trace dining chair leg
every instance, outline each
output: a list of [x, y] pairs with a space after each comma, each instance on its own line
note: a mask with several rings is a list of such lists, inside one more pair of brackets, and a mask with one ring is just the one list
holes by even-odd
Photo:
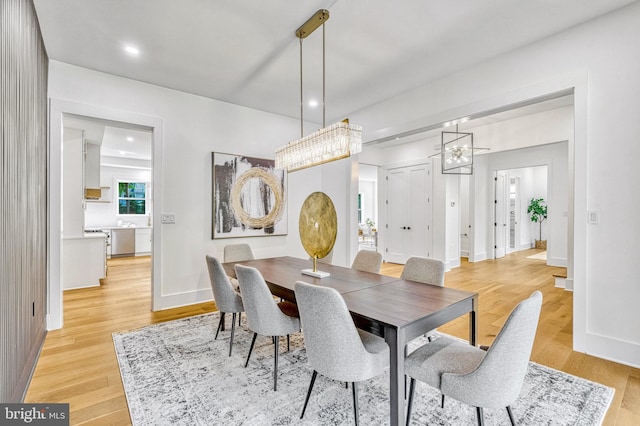
[[305, 401], [300, 419], [302, 419], [306, 410], [307, 406], [317, 375], [317, 371], [315, 370], [314, 369], [312, 376]]
[[278, 360], [279, 336], [275, 336], [274, 357], [274, 391], [277, 391], [277, 374]]
[[508, 406], [506, 407], [508, 414], [512, 426], [516, 426], [515, 418], [514, 418], [512, 410], [510, 406]]
[[406, 425], [409, 426], [411, 417], [411, 413], [412, 409], [414, 393], [415, 389], [415, 384], [416, 380], [413, 378], [411, 378], [410, 383], [408, 399], [407, 408], [406, 421]]
[[220, 315], [220, 317], [217, 329], [214, 339], [215, 340], [217, 340], [218, 335], [220, 330], [221, 330], [224, 320], [225, 313], [221, 312]]
[[287, 352], [291, 351], [290, 350], [290, 335], [287, 334]]
[[345, 382], [345, 389], [348, 389], [348, 382]]
[[241, 326], [241, 322], [242, 316], [240, 311], [238, 314], [238, 326]]
[[352, 382], [353, 399], [354, 409], [354, 413], [355, 425], [358, 426], [359, 422], [358, 398], [357, 383], [358, 382]]
[[484, 422], [483, 409], [482, 407], [476, 407], [476, 412], [478, 424], [478, 426], [484, 426]]
[[257, 337], [257, 333], [254, 333], [250, 347], [250, 348], [244, 367], [246, 368], [248, 364], [253, 348]]
[[441, 408], [444, 408], [445, 396], [443, 393], [441, 396]]
[[235, 326], [236, 312], [232, 313], [232, 323], [230, 340], [229, 347], [229, 356], [231, 356], [232, 352], [233, 341], [234, 337]]

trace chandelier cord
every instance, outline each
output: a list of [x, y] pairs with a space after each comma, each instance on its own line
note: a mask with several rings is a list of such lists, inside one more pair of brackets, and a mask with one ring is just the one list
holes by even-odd
[[322, 128], [326, 127], [325, 112], [326, 108], [325, 107], [325, 24], [323, 21], [322, 28], [322, 58], [323, 68], [322, 73], [323, 77], [322, 84], [322, 93], [323, 101], [322, 99], [323, 109], [323, 117]]
[[303, 98], [303, 66], [302, 49], [303, 39], [299, 37], [300, 53], [300, 115], [301, 121], [300, 125], [301, 139], [304, 135], [303, 124], [303, 107], [304, 103]]

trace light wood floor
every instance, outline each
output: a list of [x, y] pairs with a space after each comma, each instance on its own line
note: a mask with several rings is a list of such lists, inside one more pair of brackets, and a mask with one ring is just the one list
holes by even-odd
[[[64, 295], [64, 328], [48, 333], [25, 402], [70, 402], [71, 424], [122, 425], [131, 424], [113, 345], [111, 333], [133, 329], [155, 323], [213, 311], [216, 305], [212, 302], [154, 313], [150, 311], [150, 266], [149, 257], [110, 260], [109, 276], [101, 287], [68, 291]], [[550, 367], [605, 384], [615, 388], [615, 396], [605, 419], [604, 425], [640, 425], [640, 370], [571, 351], [572, 327], [572, 293], [554, 287], [553, 275], [564, 272], [563, 268], [547, 267], [543, 261], [525, 258], [538, 251], [530, 250], [512, 254], [500, 260], [469, 263], [463, 260], [462, 266], [447, 273], [445, 286], [479, 292], [479, 343], [490, 344], [516, 303], [538, 288], [544, 295], [542, 313], [532, 356], [532, 360]], [[466, 317], [446, 325], [438, 330], [464, 338], [468, 337], [468, 321]], [[402, 265], [383, 264], [382, 274], [400, 276]]]

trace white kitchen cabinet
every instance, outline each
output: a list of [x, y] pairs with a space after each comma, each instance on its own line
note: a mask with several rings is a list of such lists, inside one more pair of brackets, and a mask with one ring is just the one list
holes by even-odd
[[101, 198], [100, 177], [100, 154], [101, 146], [97, 144], [85, 142], [84, 145], [84, 176], [85, 198], [95, 200]]
[[143, 255], [149, 255], [151, 252], [152, 228], [135, 228], [135, 252], [136, 256]]
[[78, 288], [100, 286], [100, 279], [106, 277], [105, 240], [105, 235], [100, 233], [94, 234], [85, 234], [84, 236], [68, 238], [63, 238], [62, 245], [62, 260], [61, 264], [62, 274], [62, 286], [63, 290]]

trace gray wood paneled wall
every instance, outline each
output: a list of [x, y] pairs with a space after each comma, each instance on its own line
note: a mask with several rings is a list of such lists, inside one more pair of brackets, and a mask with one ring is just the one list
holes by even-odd
[[21, 402], [46, 333], [47, 251], [47, 96], [48, 58], [41, 35], [38, 20], [31, 0], [0, 0], [0, 241], [0, 402]]

